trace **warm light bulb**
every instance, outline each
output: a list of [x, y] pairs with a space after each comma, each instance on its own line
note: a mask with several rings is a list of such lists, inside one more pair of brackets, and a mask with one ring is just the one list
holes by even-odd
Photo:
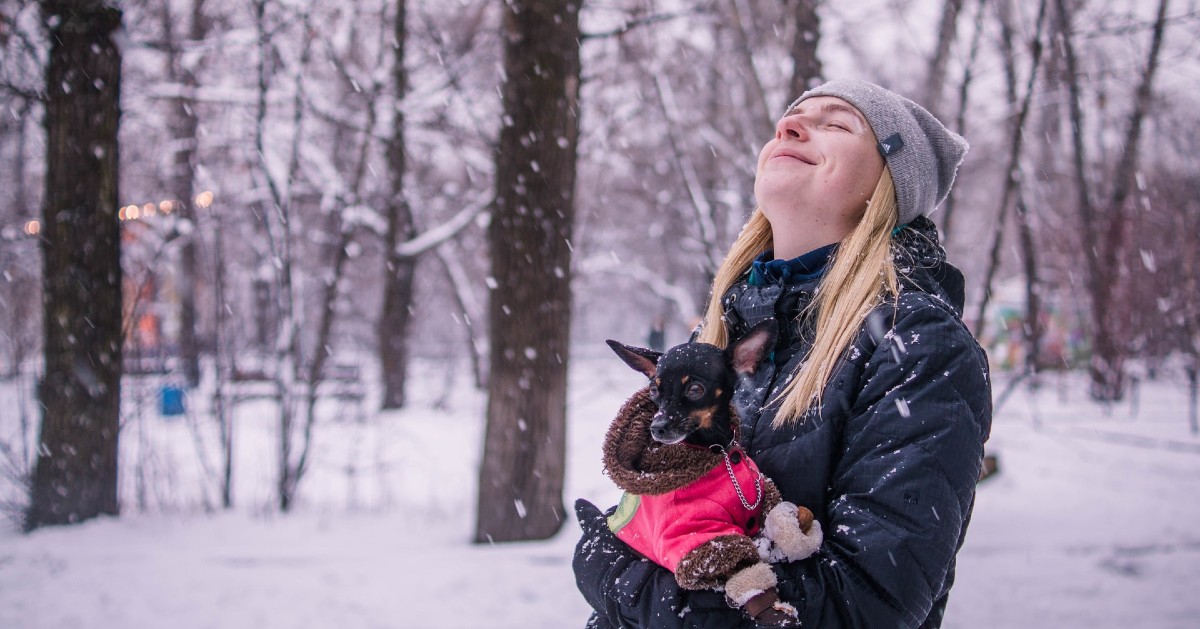
[[24, 227], [24, 232], [28, 235], [36, 235], [40, 233], [40, 223], [37, 219], [27, 221]]
[[198, 194], [195, 199], [195, 206], [202, 208], [206, 208], [210, 206], [214, 199], [214, 195], [212, 191], [205, 191]]

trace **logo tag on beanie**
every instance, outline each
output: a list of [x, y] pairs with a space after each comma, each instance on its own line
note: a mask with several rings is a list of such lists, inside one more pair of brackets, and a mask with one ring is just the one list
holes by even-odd
[[883, 140], [878, 143], [879, 152], [886, 157], [896, 152], [902, 148], [904, 143], [899, 133], [894, 133], [894, 134]]

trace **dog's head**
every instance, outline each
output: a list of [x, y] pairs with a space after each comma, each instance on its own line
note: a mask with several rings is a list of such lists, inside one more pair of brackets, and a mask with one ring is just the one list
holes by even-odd
[[759, 363], [774, 347], [777, 335], [777, 325], [773, 318], [758, 325], [737, 342], [725, 349], [704, 343], [687, 343], [675, 346], [662, 353], [609, 340], [608, 345], [632, 368], [646, 375], [650, 380], [650, 395], [659, 408], [651, 423], [651, 436], [660, 443], [671, 444], [686, 440], [699, 446], [727, 445], [733, 438], [730, 411], [730, 402], [739, 381], [753, 375]]

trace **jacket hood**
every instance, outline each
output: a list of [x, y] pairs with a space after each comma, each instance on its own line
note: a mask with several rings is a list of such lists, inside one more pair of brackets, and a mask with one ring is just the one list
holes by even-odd
[[657, 442], [650, 435], [650, 425], [658, 406], [649, 398], [648, 387], [636, 392], [625, 402], [606, 434], [603, 446], [603, 460], [605, 472], [621, 490], [640, 495], [656, 495], [666, 493], [687, 485], [700, 478], [723, 460], [720, 454], [682, 443], [668, 445]]
[[940, 244], [936, 226], [928, 217], [920, 216], [901, 228], [895, 237], [896, 243], [893, 259], [902, 282], [913, 288], [933, 295], [952, 307], [956, 314], [961, 316], [965, 303], [965, 280], [961, 271], [946, 261], [946, 251]]

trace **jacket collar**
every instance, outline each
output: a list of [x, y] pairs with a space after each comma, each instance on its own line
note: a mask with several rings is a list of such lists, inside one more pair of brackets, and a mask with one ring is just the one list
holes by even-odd
[[647, 389], [641, 389], [626, 401], [606, 433], [602, 449], [605, 472], [621, 490], [641, 495], [659, 495], [686, 486], [705, 475], [724, 460], [722, 455], [707, 449], [692, 447], [684, 443], [662, 444], [651, 439], [649, 428], [658, 406], [650, 399]]
[[775, 260], [773, 250], [769, 250], [760, 255], [752, 264], [748, 281], [751, 286], [760, 286], [770, 284], [780, 284], [789, 285], [819, 278], [825, 271], [829, 260], [838, 247], [836, 242], [811, 251], [798, 257], [787, 260]]
[[[766, 317], [776, 316], [783, 320], [792, 319], [807, 305], [818, 286], [829, 259], [836, 251], [836, 245], [831, 245], [792, 260], [774, 261], [770, 251], [761, 255], [742, 279], [731, 288], [724, 300], [726, 322], [735, 338]], [[960, 317], [965, 303], [965, 282], [961, 271], [947, 262], [944, 248], [940, 245], [936, 226], [930, 219], [922, 216], [897, 229], [894, 236], [893, 258], [903, 289], [922, 291], [945, 303]], [[807, 273], [802, 269], [815, 269]], [[775, 271], [785, 267], [787, 271]]]

